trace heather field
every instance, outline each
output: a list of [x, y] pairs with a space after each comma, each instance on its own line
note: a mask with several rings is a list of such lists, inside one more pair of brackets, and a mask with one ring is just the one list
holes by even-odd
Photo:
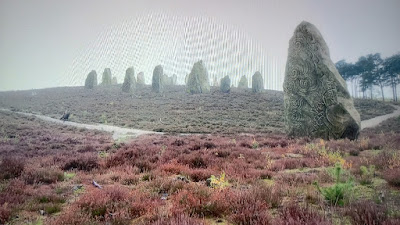
[[[98, 87], [92, 91], [79, 87], [54, 88], [28, 91], [8, 92], [0, 92], [0, 107], [25, 112], [40, 114], [59, 119], [67, 109], [72, 115], [69, 121], [94, 124], [103, 123], [123, 127], [155, 131], [182, 133], [222, 133], [226, 134], [243, 133], [282, 133], [284, 128], [283, 111], [283, 92], [268, 90], [256, 94], [252, 93], [251, 89], [243, 90], [235, 88], [228, 94], [220, 93], [219, 88], [213, 87], [210, 94], [194, 95], [186, 94], [184, 86], [174, 86], [168, 87], [165, 93], [161, 94], [152, 93], [150, 85], [141, 88], [133, 95], [121, 92], [121, 85], [116, 85], [109, 87]], [[361, 119], [365, 120], [380, 115], [391, 113], [394, 109], [391, 105], [380, 101], [363, 99], [355, 99], [355, 106], [361, 115]]]
[[[103, 115], [109, 123], [136, 127], [139, 123], [143, 129], [160, 129], [200, 133], [213, 131], [213, 134], [182, 135], [171, 133], [160, 135], [145, 135], [127, 142], [113, 141], [109, 133], [78, 128], [45, 122], [35, 117], [25, 116], [11, 112], [0, 112], [0, 224], [242, 224], [400, 224], [400, 118], [389, 119], [377, 127], [363, 130], [357, 141], [341, 140], [326, 141], [319, 139], [288, 139], [282, 132], [282, 93], [269, 91], [255, 95], [247, 91], [234, 90], [231, 94], [223, 95], [215, 91], [208, 95], [185, 95], [180, 86], [162, 96], [153, 94], [146, 88], [134, 96], [122, 95], [115, 86], [111, 89], [88, 91], [78, 88], [64, 88], [37, 90], [33, 96], [31, 91], [1, 93], [1, 107], [30, 112], [37, 112], [57, 118], [66, 107], [73, 113], [72, 120], [82, 122], [97, 123], [96, 116]], [[393, 110], [388, 104], [375, 101], [357, 100], [357, 106], [364, 118], [387, 113]], [[194, 120], [198, 126], [189, 125], [191, 130], [185, 130], [181, 123], [191, 124]], [[373, 104], [375, 112], [365, 114]], [[208, 126], [203, 123], [208, 120], [215, 121]], [[260, 132], [265, 125], [269, 132]], [[151, 110], [146, 118], [145, 110]], [[198, 111], [205, 112], [202, 118]], [[129, 123], [129, 118], [138, 118]], [[150, 96], [155, 102], [149, 103]], [[197, 127], [207, 127], [197, 131]], [[140, 115], [146, 119], [139, 120]]]

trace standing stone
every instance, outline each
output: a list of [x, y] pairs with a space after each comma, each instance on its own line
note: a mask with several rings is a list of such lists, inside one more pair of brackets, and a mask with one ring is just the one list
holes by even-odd
[[137, 74], [137, 85], [142, 86], [144, 86], [145, 85], [145, 81], [144, 74], [145, 73], [141, 72]]
[[111, 85], [112, 83], [112, 76], [110, 68], [106, 68], [103, 73], [102, 76], [102, 85], [107, 86]]
[[264, 88], [263, 85], [264, 85], [263, 83], [263, 79], [261, 74], [258, 70], [252, 77], [252, 92], [254, 93], [258, 93], [262, 92]]
[[115, 77], [112, 77], [112, 85], [117, 85], [118, 84], [117, 77], [113, 76]]
[[360, 115], [354, 107], [353, 101], [348, 92], [346, 83], [337, 70], [331, 59], [328, 47], [317, 28], [313, 25], [307, 22], [302, 22], [295, 30], [294, 34], [289, 43], [288, 57], [286, 67], [285, 77], [283, 86], [284, 90], [284, 102], [286, 126], [286, 130], [289, 136], [306, 136], [316, 138], [332, 139], [347, 138], [352, 140], [357, 138], [360, 130]]
[[248, 81], [245, 75], [243, 75], [240, 80], [238, 86], [238, 88], [245, 89], [249, 88], [248, 87]]
[[185, 85], [189, 84], [188, 83], [189, 74], [188, 73], [185, 77]]
[[88, 89], [93, 89], [96, 85], [97, 87], [97, 74], [95, 70], [92, 70], [87, 76], [87, 77], [85, 81], [85, 88]]
[[173, 84], [173, 77], [170, 77], [166, 74], [165, 73], [162, 77], [163, 81], [163, 84], [166, 86], [172, 86]]
[[225, 77], [221, 79], [220, 91], [223, 93], [229, 93], [231, 88], [231, 81], [228, 75], [226, 76]]
[[136, 84], [136, 80], [134, 75], [134, 71], [133, 67], [129, 67], [126, 71], [126, 72], [123, 85], [122, 86], [122, 91], [128, 93], [133, 93], [135, 92]]
[[190, 74], [189, 73], [188, 82], [186, 86], [187, 87], [187, 91], [192, 94], [207, 93], [211, 92], [210, 91], [210, 86], [209, 82], [208, 73], [206, 69], [203, 64], [202, 59], [194, 64]]
[[152, 83], [152, 91], [158, 93], [164, 92], [163, 91], [164, 86], [163, 79], [163, 67], [161, 65], [157, 65], [159, 66], [156, 66], [153, 72]]

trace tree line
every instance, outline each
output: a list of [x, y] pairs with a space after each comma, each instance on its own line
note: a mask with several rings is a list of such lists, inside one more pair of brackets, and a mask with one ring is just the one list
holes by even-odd
[[393, 101], [398, 101], [397, 96], [397, 86], [400, 82], [400, 52], [383, 60], [380, 53], [375, 53], [360, 57], [356, 63], [347, 63], [344, 59], [339, 61], [335, 65], [339, 72], [345, 80], [351, 82], [354, 97], [358, 97], [357, 94], [360, 90], [362, 93], [362, 97], [366, 98], [369, 92], [371, 100], [372, 96], [373, 86], [375, 85], [379, 87], [381, 91], [382, 99], [385, 100], [383, 88], [387, 86], [391, 86], [393, 97]]

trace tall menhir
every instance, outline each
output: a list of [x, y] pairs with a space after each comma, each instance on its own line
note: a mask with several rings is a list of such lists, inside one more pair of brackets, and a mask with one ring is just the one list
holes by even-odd
[[307, 22], [302, 22], [295, 30], [294, 34], [289, 43], [288, 57], [286, 67], [285, 77], [283, 86], [284, 92], [284, 101], [286, 130], [289, 136], [306, 136], [315, 138], [334, 139], [347, 138], [352, 140], [358, 137], [360, 129], [360, 116], [354, 106], [353, 101], [347, 89], [346, 83], [337, 70], [330, 57], [329, 49], [321, 34], [315, 26]]

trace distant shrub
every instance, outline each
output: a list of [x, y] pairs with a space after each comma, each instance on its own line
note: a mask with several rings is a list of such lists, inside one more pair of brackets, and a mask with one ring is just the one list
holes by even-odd
[[213, 171], [208, 169], [192, 169], [194, 170], [189, 170], [187, 173], [191, 180], [191, 181], [195, 182], [204, 181], [208, 179], [213, 173]]
[[229, 221], [235, 224], [249, 225], [256, 224], [264, 225], [268, 224], [272, 224], [270, 216], [268, 210], [268, 204], [263, 200], [258, 198], [258, 196], [253, 194], [255, 193], [251, 190], [243, 190], [234, 192], [232, 196], [229, 201], [229, 210], [230, 214], [228, 217]]
[[138, 191], [131, 192], [129, 189], [118, 186], [113, 186], [100, 189], [93, 189], [82, 195], [76, 204], [80, 210], [94, 219], [101, 221], [109, 221], [114, 223], [120, 221], [132, 220], [141, 216], [154, 210], [157, 201], [153, 197], [146, 193]]
[[7, 204], [3, 205], [1, 205], [0, 208], [0, 224], [6, 224], [11, 217], [11, 210], [8, 206], [7, 208]]
[[217, 147], [214, 143], [210, 142], [205, 142], [204, 145], [204, 147], [208, 149], [212, 149]]
[[226, 187], [230, 186], [229, 182], [225, 179], [225, 172], [222, 172], [220, 176], [218, 177], [213, 176], [215, 175], [211, 175], [210, 180], [210, 185], [212, 188], [221, 189], [225, 188]]
[[176, 215], [165, 217], [159, 217], [158, 219], [151, 223], [151, 225], [203, 225], [205, 224], [202, 220], [195, 218], [188, 216], [190, 215], [184, 214], [179, 214], [181, 215]]
[[208, 188], [203, 186], [195, 185], [190, 185], [172, 197], [173, 207], [173, 214], [178, 214], [186, 213], [190, 216], [207, 217], [212, 216], [217, 217], [221, 217], [227, 211], [228, 207], [226, 200], [225, 192], [213, 192]]
[[15, 178], [20, 176], [24, 170], [25, 164], [23, 159], [21, 159], [10, 157], [6, 157], [1, 161], [0, 168], [0, 179], [10, 179]]
[[310, 208], [304, 208], [297, 205], [293, 203], [289, 204], [291, 205], [286, 206], [281, 209], [279, 214], [281, 221], [280, 221], [275, 224], [290, 225], [329, 225], [333, 223], [327, 219], [324, 215], [322, 215], [317, 211]]
[[397, 187], [400, 187], [400, 168], [395, 168], [393, 169], [388, 169], [383, 172], [383, 176], [386, 181], [390, 184]]
[[23, 178], [26, 183], [29, 184], [41, 184], [39, 183], [50, 184], [55, 183], [59, 181], [63, 181], [64, 177], [64, 173], [61, 171], [55, 168], [30, 168], [29, 170], [25, 170], [23, 174]]
[[374, 165], [370, 165], [369, 167], [364, 166], [360, 166], [361, 176], [360, 183], [363, 185], [371, 184], [374, 181], [372, 180], [375, 174], [375, 167]]
[[68, 160], [62, 167], [63, 170], [67, 170], [76, 169], [86, 171], [90, 171], [99, 167], [99, 165], [97, 161], [97, 158], [93, 156], [82, 156], [78, 157]]
[[345, 211], [345, 215], [350, 217], [351, 220], [353, 224], [366, 224], [370, 225], [381, 224], [386, 224], [384, 223], [387, 219], [386, 208], [383, 206], [379, 205], [372, 201], [368, 200], [362, 200], [364, 201], [359, 201], [351, 204]]

